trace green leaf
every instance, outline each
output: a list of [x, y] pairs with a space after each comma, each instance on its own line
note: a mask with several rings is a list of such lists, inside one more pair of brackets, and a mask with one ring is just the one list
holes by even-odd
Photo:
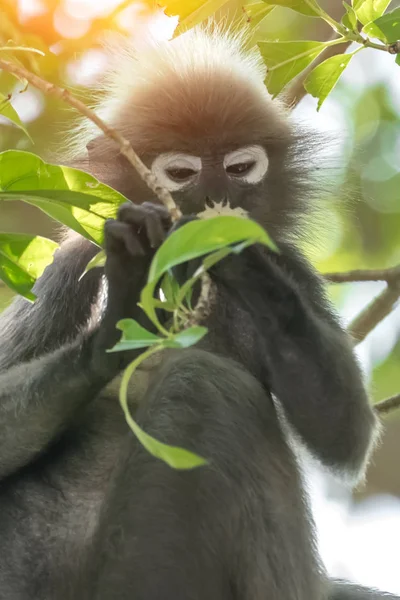
[[288, 8], [307, 16], [317, 17], [319, 16], [320, 8], [318, 4], [315, 0], [309, 0], [309, 3], [305, 2], [305, 0], [272, 0], [267, 3], [271, 5], [276, 5]]
[[354, 32], [358, 31], [357, 28], [357, 24], [358, 22], [356, 14], [352, 6], [351, 6], [344, 0], [343, 1], [343, 5], [347, 13], [343, 16], [341, 21], [344, 26], [351, 31], [355, 31]]
[[54, 253], [58, 246], [56, 242], [43, 237], [16, 233], [0, 233], [0, 277], [11, 289], [30, 300], [34, 301], [35, 297], [31, 290], [37, 278], [40, 277], [46, 267], [52, 262]]
[[147, 284], [143, 289], [141, 295], [141, 306], [153, 323], [162, 330], [156, 314], [153, 298], [155, 288], [162, 275], [173, 267], [177, 265], [232, 244], [246, 240], [252, 243], [262, 243], [277, 251], [275, 245], [265, 230], [255, 222], [241, 217], [221, 216], [206, 220], [197, 220], [187, 223], [169, 236], [159, 249], [153, 259], [150, 267]]
[[358, 20], [364, 25], [366, 25], [372, 21], [374, 21], [383, 15], [391, 0], [353, 0], [352, 4], [357, 16]]
[[31, 137], [16, 111], [13, 107], [8, 97], [1, 93], [0, 94], [0, 115], [10, 121], [24, 133], [29, 139], [33, 144], [33, 141]]
[[172, 336], [166, 340], [164, 345], [167, 347], [182, 348], [186, 348], [194, 345], [204, 337], [208, 331], [206, 327], [198, 326], [193, 326], [182, 331]]
[[175, 266], [231, 244], [247, 240], [253, 240], [253, 243], [261, 243], [275, 250], [276, 247], [265, 230], [256, 222], [245, 218], [230, 216], [220, 216], [205, 220], [195, 220], [185, 224], [167, 238], [154, 257], [149, 271], [148, 282], [157, 282], [163, 273]]
[[130, 350], [142, 348], [163, 342], [163, 339], [142, 327], [139, 323], [132, 319], [125, 319], [118, 321], [116, 328], [122, 331], [122, 335], [120, 341], [112, 348], [107, 351], [109, 352], [114, 352]]
[[[177, 309], [176, 305], [171, 303], [167, 301], [162, 301], [158, 299], [154, 298], [153, 301], [155, 308], [158, 308], [169, 312], [173, 312]], [[137, 306], [141, 306], [139, 302]]]
[[317, 110], [319, 110], [324, 101], [333, 89], [342, 73], [349, 63], [353, 55], [354, 54], [341, 54], [329, 58], [319, 65], [309, 73], [304, 82], [304, 86], [308, 93], [317, 98], [318, 98], [318, 103]]
[[397, 54], [395, 62], [399, 65], [400, 65], [400, 54]]
[[278, 42], [266, 41], [257, 43], [267, 67], [267, 71], [266, 84], [269, 92], [275, 96], [295, 77], [299, 74], [323, 51], [325, 44], [320, 42], [311, 41]]
[[400, 38], [400, 7], [392, 11], [375, 20], [364, 27], [363, 31], [372, 37], [376, 37], [382, 41], [389, 44], [398, 41]]
[[157, 440], [148, 434], [130, 417], [129, 424], [138, 439], [151, 455], [160, 459], [174, 469], [183, 470], [192, 469], [201, 466], [206, 465], [207, 461], [201, 457], [189, 451], [182, 448], [165, 444]]
[[176, 280], [173, 276], [171, 272], [166, 272], [162, 280], [161, 284], [161, 288], [167, 302], [172, 305], [176, 305], [176, 300], [178, 296], [179, 290], [179, 285]]
[[274, 6], [267, 4], [262, 0], [258, 0], [260, 1], [251, 2], [243, 4], [242, 9], [247, 21], [251, 27], [255, 27], [259, 26], [262, 21], [269, 15], [274, 8]]
[[104, 250], [101, 250], [90, 260], [80, 278], [80, 279], [89, 271], [95, 268], [104, 267], [106, 260], [106, 255]]
[[179, 24], [173, 35], [177, 35], [199, 24], [211, 16], [221, 8], [229, 0], [163, 0], [161, 5], [168, 16], [179, 16]]
[[125, 197], [108, 186], [101, 183], [91, 175], [74, 168], [53, 165], [45, 162], [32, 153], [13, 150], [0, 153], [0, 200], [21, 200], [36, 206], [53, 218], [71, 228], [98, 245], [102, 245], [104, 224], [107, 219], [115, 217], [119, 205], [126, 201]]

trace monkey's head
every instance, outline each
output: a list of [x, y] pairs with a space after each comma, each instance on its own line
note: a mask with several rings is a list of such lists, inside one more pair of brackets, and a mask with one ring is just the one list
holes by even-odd
[[[303, 197], [305, 159], [281, 103], [270, 98], [264, 84], [265, 68], [257, 49], [247, 50], [244, 37], [209, 28], [200, 28], [137, 54], [127, 46], [117, 54], [113, 69], [106, 78], [103, 98], [97, 109], [102, 117], [128, 138], [136, 152], [171, 193], [183, 214], [196, 214], [202, 217], [228, 213], [247, 215], [261, 223], [277, 239], [283, 239], [295, 229], [305, 209]], [[154, 199], [154, 195], [138, 178], [131, 165], [120, 155], [114, 142], [102, 136], [90, 140], [91, 132], [83, 135], [88, 150], [89, 169], [96, 177], [119, 190], [135, 203]], [[82, 146], [82, 134], [77, 141]]]

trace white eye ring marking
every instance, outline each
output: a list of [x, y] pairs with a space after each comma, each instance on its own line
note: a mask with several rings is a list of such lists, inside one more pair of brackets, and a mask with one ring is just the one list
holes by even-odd
[[[202, 166], [201, 158], [183, 153], [168, 152], [157, 156], [152, 163], [151, 170], [160, 182], [160, 184], [167, 188], [170, 192], [181, 190], [191, 183], [201, 170]], [[169, 171], [178, 170], [185, 170], [194, 171], [192, 176], [189, 174], [187, 178], [181, 181], [174, 179]]]
[[[267, 154], [264, 147], [257, 145], [243, 147], [227, 154], [224, 158], [224, 167], [229, 177], [251, 184], [255, 184], [260, 182], [267, 172], [269, 163]], [[230, 174], [228, 168], [237, 166], [247, 163], [253, 163], [251, 167], [242, 174]]]

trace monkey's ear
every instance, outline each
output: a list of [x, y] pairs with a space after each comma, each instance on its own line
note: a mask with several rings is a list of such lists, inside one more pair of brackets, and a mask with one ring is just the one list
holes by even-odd
[[116, 143], [105, 135], [100, 135], [95, 138], [91, 139], [86, 146], [87, 151], [88, 155], [89, 161], [95, 161], [102, 160], [106, 161], [106, 157], [110, 158], [119, 154], [118, 147]]
[[103, 182], [112, 185], [111, 180], [118, 179], [123, 168], [120, 159], [121, 158], [117, 144], [104, 135], [101, 135], [90, 140], [86, 146], [87, 152], [87, 160], [90, 173]]
[[89, 172], [100, 181], [112, 187], [133, 201], [137, 201], [135, 197], [141, 186], [141, 182], [132, 166], [128, 162], [120, 153], [118, 145], [112, 140], [103, 134], [89, 141], [86, 147], [87, 151], [87, 164]]

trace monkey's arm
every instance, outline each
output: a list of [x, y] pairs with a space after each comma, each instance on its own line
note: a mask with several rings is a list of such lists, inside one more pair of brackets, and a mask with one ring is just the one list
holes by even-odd
[[92, 360], [92, 339], [86, 341], [78, 340], [43, 357], [13, 367], [0, 376], [0, 479], [12, 473], [34, 459], [57, 437], [67, 428], [79, 408], [91, 400], [112, 377], [111, 370], [97, 369], [96, 361]]
[[392, 594], [368, 588], [367, 588], [343, 581], [331, 581], [331, 589], [329, 593], [328, 600], [399, 600], [399, 597]]
[[[49, 444], [69, 426], [77, 410], [92, 400], [105, 385], [118, 374], [128, 361], [133, 359], [138, 353], [106, 353], [116, 342], [120, 335], [115, 326], [117, 321], [124, 318], [134, 318], [142, 322], [144, 313], [137, 306], [140, 292], [145, 283], [151, 256], [164, 239], [163, 219], [169, 221], [164, 212], [157, 214], [153, 208], [124, 206], [119, 211], [118, 220], [108, 222], [105, 231], [105, 246], [107, 258], [105, 270], [108, 281], [108, 291], [107, 306], [101, 322], [90, 332], [81, 333], [73, 342], [67, 343], [47, 354], [4, 370], [0, 378], [0, 477], [4, 477], [31, 461], [47, 448]], [[25, 326], [33, 341], [37, 333], [28, 329], [37, 325], [26, 320]]]
[[260, 341], [259, 354], [259, 375], [281, 403], [289, 423], [301, 437], [314, 455], [327, 465], [339, 471], [345, 471], [356, 477], [364, 465], [371, 443], [376, 424], [376, 419], [369, 403], [358, 365], [354, 356], [350, 341], [333, 314], [325, 297], [319, 278], [303, 260], [288, 249], [283, 249], [281, 254], [265, 252], [256, 246], [245, 251], [242, 256], [232, 257], [231, 269], [224, 267], [224, 279], [230, 281], [232, 294], [237, 293], [253, 317], [257, 337]]
[[49, 265], [32, 290], [37, 295], [37, 299], [33, 304], [21, 297], [17, 297], [8, 309], [4, 311], [0, 317], [0, 371], [24, 361], [28, 361], [59, 348], [66, 342], [73, 340], [88, 320], [93, 303], [97, 295], [102, 271], [98, 269], [91, 270], [80, 282], [79, 279], [87, 264], [99, 249], [93, 244], [72, 231], [56, 252], [53, 263]]

